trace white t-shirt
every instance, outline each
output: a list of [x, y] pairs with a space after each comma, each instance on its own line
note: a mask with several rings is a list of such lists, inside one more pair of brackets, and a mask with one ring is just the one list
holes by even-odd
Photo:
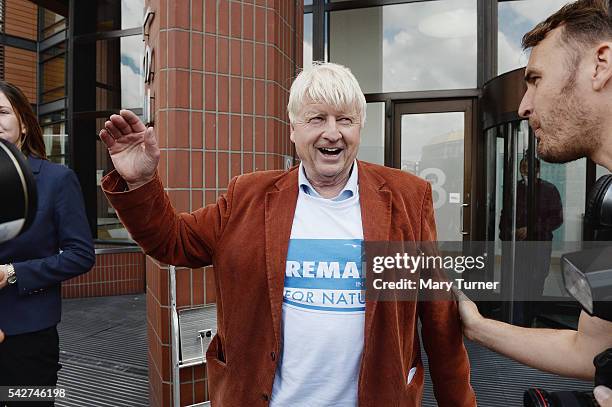
[[272, 391], [271, 406], [276, 407], [296, 406], [313, 407], [319, 406], [356, 407], [359, 370], [363, 348], [365, 305], [365, 275], [361, 267], [363, 234], [357, 182], [357, 167], [355, 163], [348, 185], [335, 200], [321, 198], [307, 181], [300, 166], [300, 188], [287, 256], [282, 321], [282, 349]]

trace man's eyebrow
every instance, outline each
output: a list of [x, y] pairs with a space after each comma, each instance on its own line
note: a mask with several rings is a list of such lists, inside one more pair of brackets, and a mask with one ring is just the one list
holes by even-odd
[[533, 83], [535, 79], [536, 76], [539, 76], [539, 71], [536, 69], [531, 68], [527, 68], [525, 72], [524, 81], [527, 83]]
[[314, 109], [312, 110], [306, 110], [308, 111], [304, 112], [304, 116], [319, 115], [325, 115], [325, 113], [324, 113], [319, 110], [314, 110]]

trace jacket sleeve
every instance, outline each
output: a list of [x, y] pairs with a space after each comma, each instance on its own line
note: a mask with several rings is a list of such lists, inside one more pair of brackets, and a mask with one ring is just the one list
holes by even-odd
[[53, 201], [54, 224], [58, 234], [59, 253], [48, 257], [13, 263], [17, 279], [18, 290], [20, 295], [30, 294], [40, 289], [44, 289], [91, 270], [95, 262], [95, 254], [93, 242], [86, 214], [80, 185], [73, 171], [65, 171], [56, 178], [53, 187], [55, 195]]
[[[463, 338], [457, 305], [455, 301], [430, 299], [419, 303], [419, 316], [422, 326], [421, 332], [423, 343], [429, 362], [429, 368], [438, 405], [448, 407], [460, 407], [476, 406], [476, 399], [470, 383], [470, 366], [466, 350], [463, 343]], [[436, 241], [436, 228], [432, 200], [431, 187], [428, 183], [423, 201], [421, 213], [421, 241], [426, 241]]]
[[102, 180], [102, 188], [111, 204], [115, 209], [121, 221], [135, 241], [141, 246], [145, 253], [166, 264], [195, 268], [211, 265], [217, 242], [230, 213], [230, 198], [233, 193], [236, 178], [229, 184], [227, 196], [222, 195], [217, 202], [190, 213], [176, 213], [157, 175], [148, 183], [134, 190], [126, 191], [127, 184], [114, 170]]

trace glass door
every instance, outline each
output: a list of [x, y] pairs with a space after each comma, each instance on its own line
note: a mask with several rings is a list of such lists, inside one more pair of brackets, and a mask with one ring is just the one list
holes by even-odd
[[489, 256], [489, 260], [495, 263], [488, 269], [495, 275], [488, 278], [501, 282], [499, 317], [513, 324], [527, 326], [575, 327], [577, 311], [576, 303], [565, 293], [560, 264], [561, 255], [573, 247], [578, 247], [583, 235], [584, 204], [586, 191], [586, 159], [563, 164], [551, 164], [538, 159], [535, 152], [536, 140], [526, 120], [515, 120], [490, 128], [485, 132], [486, 156], [486, 201], [485, 206], [486, 240], [490, 242], [494, 256]]
[[471, 239], [471, 165], [472, 137], [474, 125], [474, 109], [472, 100], [443, 101], [400, 103], [395, 105], [393, 144], [393, 166], [414, 174], [429, 181], [432, 187], [434, 209], [439, 241], [462, 241]]

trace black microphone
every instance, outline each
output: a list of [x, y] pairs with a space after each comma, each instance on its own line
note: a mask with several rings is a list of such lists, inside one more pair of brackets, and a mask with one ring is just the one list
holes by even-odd
[[4, 139], [0, 139], [0, 243], [7, 241], [26, 231], [33, 221], [37, 211], [37, 196], [35, 180], [26, 158], [17, 147]]

